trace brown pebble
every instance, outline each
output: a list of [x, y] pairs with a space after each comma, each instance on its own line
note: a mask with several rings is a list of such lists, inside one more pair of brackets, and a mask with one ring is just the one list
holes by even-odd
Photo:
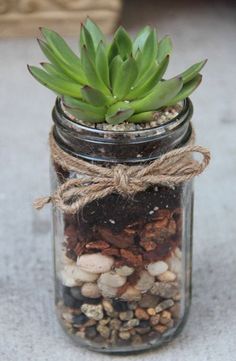
[[97, 321], [92, 319], [89, 319], [84, 325], [85, 327], [89, 327], [93, 326], [97, 324]]
[[179, 303], [175, 303], [175, 305], [168, 310], [171, 312], [173, 318], [179, 318], [180, 314], [180, 305]]
[[145, 294], [141, 297], [143, 298], [139, 301], [139, 306], [143, 308], [151, 308], [156, 307], [160, 300], [160, 298], [159, 297], [154, 295]]
[[119, 333], [119, 337], [123, 340], [128, 340], [131, 336], [129, 332], [126, 332], [124, 331]]
[[158, 325], [153, 328], [158, 332], [162, 334], [168, 329], [167, 326], [163, 325]]
[[153, 316], [151, 316], [150, 321], [151, 325], [155, 326], [159, 323], [160, 317], [160, 316], [161, 315], [157, 314]]
[[135, 314], [135, 315], [138, 319], [143, 320], [148, 320], [149, 318], [149, 316], [147, 312], [143, 309], [138, 307], [137, 309], [136, 307]]
[[143, 335], [149, 333], [151, 329], [151, 327], [144, 327], [146, 328], [142, 327], [136, 327], [136, 332], [141, 335]]
[[132, 337], [132, 345], [138, 345], [142, 343], [142, 337], [140, 335], [136, 335]]
[[160, 316], [160, 323], [164, 325], [168, 324], [168, 323], [171, 319], [171, 313], [168, 311], [163, 311]]
[[174, 320], [172, 319], [170, 320], [169, 321], [166, 325], [168, 328], [172, 328], [174, 325]]
[[149, 308], [148, 307], [147, 312], [150, 316], [154, 316], [156, 313], [155, 309], [153, 308]]

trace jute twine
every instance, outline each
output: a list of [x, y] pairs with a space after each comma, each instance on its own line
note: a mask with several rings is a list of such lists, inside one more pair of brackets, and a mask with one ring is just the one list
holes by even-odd
[[[113, 193], [117, 193], [126, 196], [132, 196], [138, 192], [146, 190], [149, 186], [158, 185], [171, 187], [190, 180], [204, 171], [210, 160], [210, 153], [208, 149], [198, 145], [194, 145], [194, 132], [186, 146], [170, 151], [161, 156], [156, 160], [144, 165], [131, 166], [127, 165], [119, 164], [108, 168], [103, 166], [93, 164], [81, 159], [75, 157], [65, 152], [57, 144], [51, 131], [49, 139], [52, 160], [61, 166], [65, 171], [73, 171], [78, 174], [78, 178], [65, 180], [65, 183], [61, 184], [51, 196], [39, 198], [34, 203], [35, 209], [40, 209], [50, 202], [65, 213], [74, 214], [80, 210], [87, 204], [97, 199], [99, 199]], [[202, 157], [201, 162], [192, 158], [193, 153], [199, 153]]]

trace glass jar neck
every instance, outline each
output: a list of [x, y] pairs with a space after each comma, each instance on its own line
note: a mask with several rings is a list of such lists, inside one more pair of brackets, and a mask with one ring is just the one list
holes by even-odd
[[189, 97], [184, 101], [182, 111], [174, 118], [163, 125], [152, 128], [123, 132], [119, 131], [112, 131], [102, 130], [86, 126], [75, 122], [70, 119], [67, 114], [63, 111], [60, 98], [57, 98], [55, 106], [52, 115], [55, 126], [53, 130], [55, 139], [60, 147], [67, 152], [75, 156], [92, 161], [115, 163], [139, 163], [149, 161], [157, 158], [161, 155], [171, 150], [182, 146], [186, 144], [191, 136], [192, 130], [190, 121], [193, 111], [193, 107]]

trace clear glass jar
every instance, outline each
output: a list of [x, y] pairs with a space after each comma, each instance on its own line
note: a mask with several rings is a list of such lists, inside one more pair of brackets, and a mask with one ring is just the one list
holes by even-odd
[[[183, 327], [189, 309], [191, 294], [191, 258], [193, 203], [192, 181], [172, 188], [161, 186], [151, 187], [131, 198], [125, 198], [118, 194], [112, 194], [87, 205], [76, 215], [65, 214], [54, 207], [53, 212], [53, 222], [55, 253], [56, 307], [60, 322], [67, 334], [78, 344], [93, 350], [103, 352], [126, 353], [153, 348], [173, 339]], [[72, 155], [108, 167], [115, 163], [140, 164], [158, 158], [161, 154], [186, 144], [191, 135], [192, 129], [190, 121], [192, 114], [192, 105], [189, 99], [184, 102], [183, 109], [179, 115], [164, 125], [144, 130], [122, 132], [104, 131], [88, 127], [72, 122], [63, 111], [59, 98], [53, 111], [54, 128], [53, 133], [58, 145]], [[52, 192], [67, 179], [76, 177], [75, 172], [66, 172], [55, 162], [52, 166]]]

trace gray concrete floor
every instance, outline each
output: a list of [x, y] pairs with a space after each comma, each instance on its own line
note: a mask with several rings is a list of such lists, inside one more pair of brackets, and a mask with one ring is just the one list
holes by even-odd
[[[193, 279], [193, 302], [188, 322], [182, 333], [175, 341], [159, 350], [136, 356], [129, 356], [130, 360], [141, 360], [180, 361], [189, 359], [193, 361], [234, 361], [236, 352], [236, 309], [235, 305], [236, 293], [235, 280], [236, 272], [235, 221], [236, 183], [236, 112], [235, 108], [236, 54], [236, 11], [232, 4], [226, 2], [206, 4], [202, 3], [175, 5], [168, 1], [162, 7], [154, 1], [146, 2], [142, 10], [140, 0], [127, 3], [123, 22], [132, 30], [147, 22], [158, 26], [161, 35], [167, 33], [172, 35], [176, 49], [172, 61], [170, 75], [180, 71], [195, 61], [208, 57], [209, 61], [204, 72], [204, 81], [201, 87], [192, 97], [195, 105], [194, 121], [199, 143], [210, 148], [212, 152], [212, 161], [210, 167], [196, 182]], [[47, 135], [51, 124], [50, 113], [55, 97], [32, 80], [26, 70], [26, 62], [35, 64], [43, 59], [34, 39], [23, 40], [0, 40], [0, 101], [1, 115], [0, 132], [1, 136], [0, 219], [1, 250], [0, 279], [1, 294], [0, 301], [0, 360], [5, 361], [76, 361], [82, 359], [88, 361], [95, 357], [99, 360], [107, 360], [114, 357], [94, 354], [74, 346], [64, 335], [57, 323], [53, 307], [53, 284], [51, 256], [52, 252], [50, 232], [50, 209], [37, 212], [32, 209], [32, 200], [39, 195], [49, 194]], [[113, 358], [121, 361], [122, 356]]]

